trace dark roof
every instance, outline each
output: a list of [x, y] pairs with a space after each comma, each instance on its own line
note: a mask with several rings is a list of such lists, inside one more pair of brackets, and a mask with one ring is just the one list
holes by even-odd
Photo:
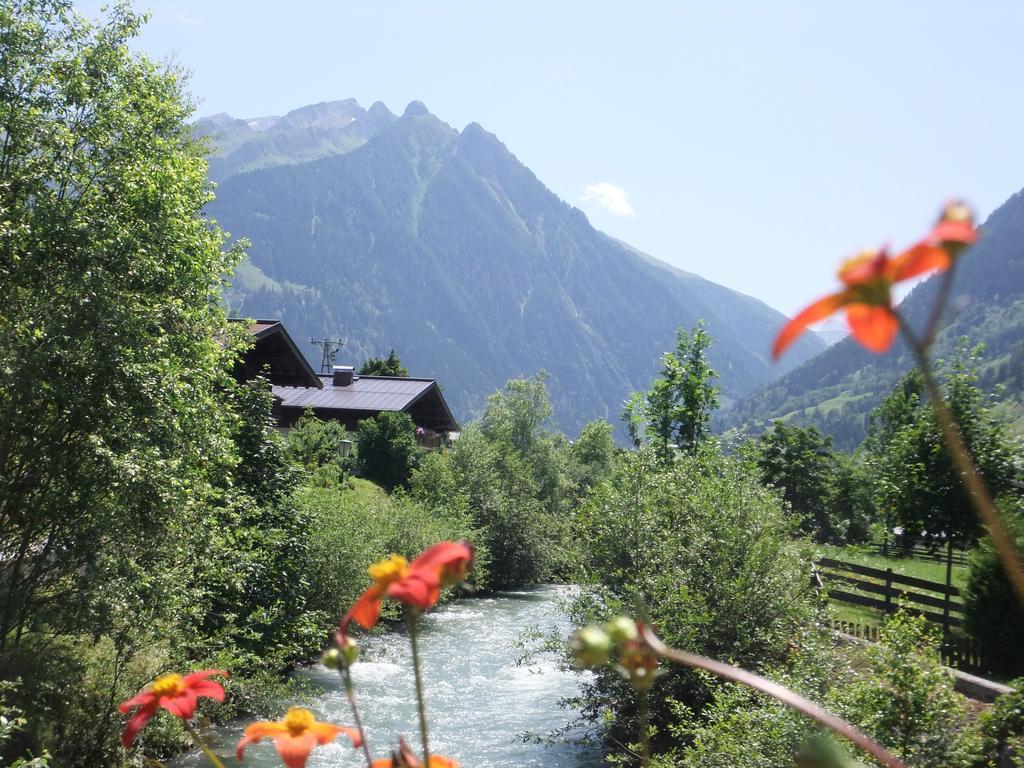
[[330, 376], [321, 377], [323, 387], [319, 389], [293, 386], [273, 386], [273, 393], [281, 409], [293, 413], [309, 408], [313, 409], [320, 418], [334, 418], [355, 424], [366, 418], [371, 418], [383, 411], [402, 411], [410, 413], [417, 425], [426, 427], [438, 432], [453, 432], [459, 429], [435, 379], [357, 375], [348, 386], [334, 386]]
[[322, 386], [320, 379], [279, 320], [265, 319], [252, 321], [240, 318], [229, 318], [229, 322], [236, 324], [246, 323], [248, 331], [255, 337], [255, 345], [244, 353], [235, 366], [235, 374], [239, 381], [246, 381], [262, 373], [268, 367], [271, 384], [280, 385], [318, 387]]
[[378, 412], [383, 410], [404, 411], [437, 383], [433, 379], [373, 376], [355, 376], [349, 386], [332, 386], [332, 377], [320, 377], [324, 385], [323, 389], [283, 386], [273, 386], [273, 394], [281, 399], [282, 406], [303, 408], [308, 407], [343, 410], [362, 410]]

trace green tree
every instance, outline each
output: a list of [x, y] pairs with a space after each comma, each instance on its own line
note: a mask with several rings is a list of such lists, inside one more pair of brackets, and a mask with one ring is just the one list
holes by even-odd
[[[779, 661], [788, 650], [791, 636], [808, 616], [807, 565], [792, 537], [795, 527], [776, 496], [749, 471], [749, 464], [707, 448], [664, 465], [649, 447], [623, 456], [609, 478], [595, 487], [579, 510], [574, 535], [586, 544], [581, 553], [580, 579], [585, 589], [573, 612], [580, 623], [603, 619], [616, 612], [635, 613], [638, 598], [667, 644], [745, 665], [761, 666]], [[671, 667], [655, 684], [650, 696], [653, 720], [668, 747], [668, 730], [680, 705], [697, 708], [707, 701], [708, 687], [691, 671]], [[618, 673], [602, 670], [586, 692], [583, 715], [601, 719], [608, 709], [616, 715], [608, 734], [613, 738], [630, 738], [635, 732], [633, 695]]]
[[758, 441], [757, 461], [763, 480], [781, 491], [783, 497], [799, 520], [803, 531], [812, 535], [819, 541], [838, 541], [844, 537], [845, 527], [836, 512], [838, 462], [831, 449], [831, 438], [822, 435], [816, 427], [790, 426], [781, 421], [775, 421], [771, 429], [761, 435]]
[[[918, 374], [909, 374], [872, 415], [872, 430], [868, 445], [872, 454], [871, 467], [877, 478], [881, 505], [891, 515], [890, 524], [901, 525], [910, 541], [924, 534], [952, 545], [971, 546], [981, 533], [980, 524], [947, 451], [932, 410], [922, 396]], [[1020, 476], [1018, 452], [1002, 423], [987, 406], [986, 397], [977, 384], [977, 365], [982, 347], [968, 351], [965, 339], [954, 356], [940, 365], [944, 394], [966, 444], [991, 492], [996, 496], [1016, 490]]]
[[394, 349], [392, 349], [387, 358], [369, 358], [361, 367], [359, 371], [359, 375], [368, 375], [398, 377], [409, 377], [409, 370], [403, 366]]
[[193, 582], [190, 555], [202, 551], [215, 524], [210, 506], [224, 503], [223, 488], [234, 460], [233, 417], [224, 400], [233, 349], [218, 342], [226, 325], [220, 302], [222, 280], [238, 257], [202, 210], [211, 198], [203, 147], [192, 137], [192, 106], [182, 89], [182, 75], [174, 67], [158, 66], [129, 47], [143, 19], [120, 3], [99, 23], [89, 22], [66, 0], [0, 0], [0, 384], [0, 676], [33, 675], [16, 694], [29, 722], [27, 737], [50, 747], [56, 762], [68, 765], [110, 764], [117, 752], [114, 704], [153, 671], [142, 650], [170, 655], [171, 639], [192, 617], [204, 585]]
[[678, 331], [676, 349], [662, 356], [660, 376], [655, 379], [647, 393], [633, 393], [626, 403], [622, 417], [637, 448], [647, 441], [653, 446], [661, 461], [670, 459], [674, 447], [692, 453], [710, 434], [711, 414], [719, 407], [718, 388], [713, 382], [719, 377], [708, 361], [707, 352], [713, 342], [701, 321], [691, 333], [682, 328]]
[[575, 480], [581, 492], [585, 492], [605, 478], [611, 473], [617, 450], [614, 442], [612, 425], [603, 419], [599, 419], [590, 422], [583, 427], [578, 438], [571, 446], [570, 453], [572, 464], [571, 470], [575, 476]]
[[389, 490], [406, 485], [419, 461], [422, 451], [417, 442], [415, 432], [416, 427], [411, 417], [404, 412], [384, 411], [374, 418], [362, 421], [359, 425], [357, 463], [362, 475]]
[[533, 377], [508, 380], [504, 392], [498, 392], [489, 396], [480, 424], [481, 431], [491, 441], [508, 443], [511, 448], [521, 453], [532, 449], [540, 437], [542, 427], [552, 415], [551, 401], [545, 385], [547, 374], [542, 372]]

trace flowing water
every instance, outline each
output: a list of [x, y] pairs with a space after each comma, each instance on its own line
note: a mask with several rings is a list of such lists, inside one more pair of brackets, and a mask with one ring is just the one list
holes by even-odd
[[[500, 593], [484, 598], [465, 600], [429, 613], [421, 621], [421, 650], [432, 751], [458, 759], [464, 768], [595, 768], [601, 764], [599, 749], [559, 740], [551, 746], [522, 740], [523, 733], [546, 735], [570, 722], [573, 713], [559, 706], [558, 699], [578, 694], [580, 676], [559, 670], [551, 658], [541, 658], [528, 663], [517, 663], [523, 652], [517, 641], [530, 628], [567, 634], [570, 626], [558, 606], [570, 588], [551, 586], [524, 591]], [[401, 733], [418, 752], [418, 727], [408, 636], [397, 631], [362, 639], [362, 659], [352, 670], [369, 744], [375, 758], [386, 757]], [[320, 720], [351, 725], [351, 714], [338, 674], [319, 665], [302, 673], [327, 690], [310, 707]], [[355, 750], [341, 737], [337, 743], [314, 750], [307, 766], [361, 766], [361, 752]], [[270, 741], [248, 748], [244, 765], [266, 768], [282, 765]], [[244, 724], [238, 723], [219, 728], [213, 737], [220, 755], [231, 754]], [[175, 766], [201, 766], [198, 755], [190, 755], [175, 762]]]

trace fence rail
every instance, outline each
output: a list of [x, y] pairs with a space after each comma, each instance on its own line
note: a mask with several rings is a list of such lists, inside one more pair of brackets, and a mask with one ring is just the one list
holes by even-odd
[[[830, 599], [856, 605], [878, 609], [888, 613], [903, 609], [923, 616], [928, 620], [942, 625], [947, 636], [951, 628], [959, 627], [962, 622], [963, 607], [958, 589], [945, 584], [894, 573], [891, 568], [879, 569], [829, 558], [819, 558], [815, 565], [817, 576]], [[911, 587], [933, 593], [928, 594], [904, 588]]]
[[[904, 547], [896, 544], [882, 543], [877, 545], [878, 554], [887, 557], [903, 557], [934, 562], [946, 563], [947, 558], [947, 551], [943, 548], [932, 548], [919, 544], [909, 547]], [[968, 551], [960, 549], [954, 549], [952, 553], [952, 562], [954, 566], [960, 566], [964, 567], [968, 565]]]

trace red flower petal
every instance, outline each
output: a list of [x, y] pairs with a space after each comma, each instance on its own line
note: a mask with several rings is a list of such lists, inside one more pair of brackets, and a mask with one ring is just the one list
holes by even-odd
[[938, 244], [926, 240], [915, 245], [906, 251], [893, 258], [888, 267], [890, 279], [894, 282], [908, 279], [934, 269], [947, 269], [952, 263], [949, 252]]
[[433, 573], [423, 573], [413, 575], [391, 585], [387, 592], [388, 596], [400, 602], [425, 610], [435, 605], [440, 595], [440, 575]]
[[355, 621], [366, 629], [374, 627], [379, 618], [383, 593], [380, 587], [375, 584], [362, 593], [343, 618], [341, 624], [343, 633], [351, 620]]
[[197, 695], [191, 690], [187, 689], [176, 696], [161, 696], [158, 704], [173, 715], [186, 720], [191, 719], [194, 715], [197, 704]]
[[274, 737], [275, 746], [285, 765], [289, 768], [304, 768], [309, 755], [318, 742], [316, 734], [308, 731], [298, 736], [293, 736], [287, 732]]
[[158, 705], [155, 695], [150, 700], [141, 706], [129, 720], [123, 733], [122, 738], [122, 743], [126, 748], [130, 746], [138, 732], [145, 726], [158, 710]]
[[899, 330], [899, 323], [893, 311], [887, 307], [862, 304], [851, 304], [847, 309], [847, 318], [852, 334], [856, 340], [869, 350], [875, 353], [883, 353], [890, 348]]
[[847, 298], [845, 293], [837, 293], [823, 297], [803, 310], [787, 323], [777, 337], [773, 347], [772, 356], [776, 359], [806, 330], [808, 326], [833, 314], [846, 304]]
[[280, 722], [263, 721], [253, 723], [246, 727], [243, 737], [238, 743], [236, 747], [236, 757], [240, 762], [243, 758], [244, 750], [248, 745], [256, 743], [265, 738], [273, 737], [287, 732], [287, 728]]
[[132, 709], [139, 706], [143, 706], [152, 701], [155, 703], [156, 696], [151, 690], [144, 690], [133, 697], [123, 702], [119, 706], [119, 711], [123, 713], [127, 713]]

